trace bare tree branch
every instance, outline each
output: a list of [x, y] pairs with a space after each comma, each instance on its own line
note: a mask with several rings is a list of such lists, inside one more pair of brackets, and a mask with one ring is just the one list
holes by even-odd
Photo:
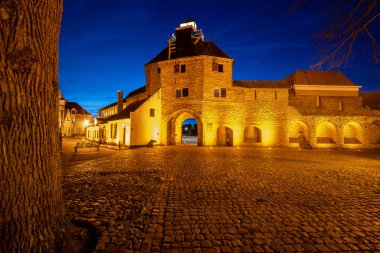
[[[333, 20], [327, 30], [320, 32], [319, 35], [321, 52], [322, 58], [310, 67], [317, 69], [321, 69], [324, 65], [328, 65], [328, 68], [335, 68], [349, 62], [355, 50], [355, 45], [360, 41], [364, 43], [366, 40], [370, 42], [372, 50], [372, 56], [375, 62], [379, 63], [379, 58], [378, 41], [375, 34], [370, 31], [377, 24], [380, 19], [379, 0], [338, 0], [342, 3], [336, 7], [337, 13], [334, 15]], [[308, 1], [309, 0], [296, 0], [293, 6], [297, 6]]]

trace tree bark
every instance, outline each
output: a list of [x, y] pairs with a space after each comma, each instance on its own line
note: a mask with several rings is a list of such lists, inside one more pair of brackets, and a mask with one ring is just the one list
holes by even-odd
[[58, 44], [62, 10], [62, 0], [0, 0], [0, 152], [0, 162], [1, 166], [0, 181], [0, 252], [64, 252], [70, 250], [70, 243], [67, 230], [69, 224], [65, 217], [64, 203], [62, 193], [62, 176], [58, 119]]

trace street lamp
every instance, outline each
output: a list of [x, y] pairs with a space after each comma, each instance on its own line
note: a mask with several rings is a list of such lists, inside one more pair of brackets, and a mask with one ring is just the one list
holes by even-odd
[[60, 97], [59, 99], [59, 103], [60, 119], [60, 138], [61, 136], [61, 139], [63, 134], [62, 134], [64, 119], [63, 120], [64, 114], [64, 113], [66, 101], [63, 97]]

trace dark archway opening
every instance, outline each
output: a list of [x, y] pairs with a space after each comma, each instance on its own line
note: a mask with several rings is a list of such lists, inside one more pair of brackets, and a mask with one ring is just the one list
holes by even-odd
[[198, 128], [197, 123], [195, 118], [187, 118], [189, 119], [185, 119], [182, 123], [182, 138], [181, 143], [184, 144], [197, 144], [198, 142]]

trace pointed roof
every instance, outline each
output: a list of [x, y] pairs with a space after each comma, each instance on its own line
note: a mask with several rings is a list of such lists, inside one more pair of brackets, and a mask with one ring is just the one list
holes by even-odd
[[[176, 56], [176, 54], [172, 54], [171, 59], [175, 59], [184, 57], [199, 56], [203, 55], [219, 57], [233, 59], [229, 56], [214, 43], [215, 42], [209, 41], [205, 41], [199, 40], [194, 46], [192, 50], [186, 51], [185, 52], [185, 53], [180, 56]], [[146, 64], [148, 64], [161, 61], [169, 60], [168, 57], [168, 47], [164, 49], [150, 61]]]
[[77, 103], [75, 102], [66, 102], [65, 106], [65, 110], [69, 110], [74, 109], [76, 110], [76, 114], [79, 114], [92, 115]]
[[297, 70], [289, 76], [283, 79], [294, 85], [322, 85], [345, 86], [356, 86], [351, 80], [340, 71], [327, 71], [305, 70], [307, 71], [301, 70]]

